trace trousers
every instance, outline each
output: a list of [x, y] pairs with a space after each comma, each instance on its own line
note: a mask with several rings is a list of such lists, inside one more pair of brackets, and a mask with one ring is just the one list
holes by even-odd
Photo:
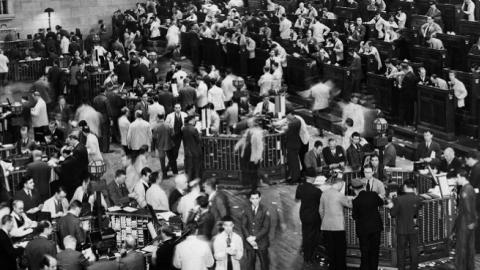
[[329, 270], [346, 270], [346, 236], [345, 231], [323, 231], [323, 235], [325, 240], [329, 264]]
[[255, 270], [256, 258], [258, 256], [260, 263], [260, 269], [263, 270], [268, 270], [269, 268], [269, 263], [270, 265], [269, 259], [268, 248], [262, 249], [258, 249], [246, 248], [246, 263], [247, 269]]
[[358, 235], [360, 245], [361, 257], [361, 261], [360, 270], [374, 270], [378, 269], [379, 253], [380, 239], [381, 231], [378, 232], [366, 233]]
[[398, 270], [405, 270], [405, 259], [406, 261], [405, 254], [407, 244], [409, 245], [410, 263], [410, 270], [414, 270], [418, 269], [418, 246], [417, 233], [411, 234], [397, 234], [397, 250]]

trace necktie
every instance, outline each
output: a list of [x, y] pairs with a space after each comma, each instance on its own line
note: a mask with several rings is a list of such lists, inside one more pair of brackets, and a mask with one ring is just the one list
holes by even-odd
[[368, 179], [366, 189], [367, 191], [371, 191], [370, 179], [369, 181]]
[[63, 209], [60, 202], [55, 200], [55, 212], [58, 213], [63, 211]]
[[[228, 254], [227, 259], [227, 270], [233, 270], [233, 268], [232, 259], [230, 254]], [[231, 236], [229, 233], [227, 236], [227, 248], [230, 248], [231, 246]]]
[[28, 195], [31, 199], [32, 197], [32, 193], [29, 189], [28, 194]]

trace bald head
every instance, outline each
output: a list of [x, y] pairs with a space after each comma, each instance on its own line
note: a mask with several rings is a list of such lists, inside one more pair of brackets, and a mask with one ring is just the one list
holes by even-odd
[[187, 177], [185, 174], [180, 174], [175, 177], [175, 185], [178, 190], [185, 190], [187, 187], [188, 178]]
[[40, 160], [42, 157], [42, 152], [39, 150], [34, 150], [32, 153], [33, 160]]
[[65, 237], [64, 236], [63, 242], [65, 249], [70, 249], [75, 250], [77, 242], [75, 237], [70, 235], [69, 235]]
[[126, 248], [130, 250], [135, 249], [136, 249], [136, 239], [132, 236], [131, 235], [129, 236], [125, 239]]
[[449, 162], [455, 157], [455, 153], [453, 149], [454, 148], [448, 147], [444, 150], [444, 155], [445, 159]]

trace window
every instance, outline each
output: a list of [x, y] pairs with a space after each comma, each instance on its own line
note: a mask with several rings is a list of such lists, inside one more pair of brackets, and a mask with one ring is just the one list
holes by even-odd
[[0, 14], [5, 15], [5, 14], [9, 14], [10, 12], [8, 4], [9, 0], [0, 0]]

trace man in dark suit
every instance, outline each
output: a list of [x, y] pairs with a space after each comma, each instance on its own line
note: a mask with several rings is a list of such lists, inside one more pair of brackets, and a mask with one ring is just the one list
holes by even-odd
[[196, 206], [190, 211], [186, 222], [187, 226], [193, 226], [198, 229], [197, 234], [203, 236], [209, 240], [212, 238], [212, 233], [214, 229], [215, 225], [215, 221], [214, 217], [209, 208], [209, 201], [207, 195], [201, 195], [196, 198]]
[[56, 100], [58, 95], [63, 91], [62, 86], [64, 86], [63, 82], [61, 79], [63, 71], [59, 68], [59, 61], [60, 60], [56, 59], [53, 61], [53, 65], [48, 71], [47, 77], [51, 87], [53, 91], [52, 92], [50, 96], [52, 100]]
[[[479, 163], [480, 157], [478, 151], [472, 151], [467, 154], [466, 160], [466, 164], [470, 169], [469, 175], [468, 179], [471, 184], [475, 190], [480, 189], [480, 161]], [[475, 244], [476, 254], [480, 253], [480, 226], [476, 226], [475, 233]], [[480, 216], [480, 195], [476, 191], [476, 199], [475, 197], [477, 216]]]
[[382, 222], [378, 208], [383, 205], [383, 201], [376, 192], [365, 190], [364, 182], [359, 179], [353, 179], [351, 184], [357, 196], [352, 202], [352, 216], [356, 224], [357, 237], [359, 238], [361, 255], [361, 262], [360, 269], [378, 269], [380, 238], [381, 232], [383, 228]]
[[172, 166], [166, 166], [165, 162], [165, 158], [168, 157], [169, 163], [170, 164], [174, 157], [173, 152], [173, 148], [175, 145], [173, 141], [173, 130], [169, 125], [165, 123], [164, 118], [166, 116], [162, 115], [157, 115], [157, 122], [152, 125], [152, 138], [154, 142], [154, 146], [158, 151], [162, 173], [163, 173], [163, 179], [168, 178], [168, 168]]
[[165, 82], [170, 82], [174, 74], [177, 72], [176, 67], [176, 63], [173, 61], [171, 61], [170, 65], [171, 69], [166, 73]]
[[301, 175], [299, 157], [299, 151], [303, 144], [301, 140], [300, 135], [301, 121], [297, 118], [290, 112], [287, 116], [287, 122], [288, 120], [287, 128], [285, 136], [286, 140], [287, 162], [288, 173], [290, 177], [289, 183], [299, 183]]
[[322, 149], [323, 145], [321, 141], [315, 141], [313, 149], [309, 150], [305, 155], [304, 161], [306, 168], [306, 174], [312, 177], [317, 175], [321, 173], [322, 171]]
[[268, 210], [264, 205], [260, 204], [261, 198], [261, 193], [257, 190], [253, 190], [249, 195], [250, 204], [243, 212], [241, 220], [241, 229], [245, 243], [246, 257], [246, 265], [248, 269], [255, 269], [255, 264], [256, 258], [258, 255], [260, 262], [261, 270], [269, 270], [269, 257], [268, 253], [270, 224], [270, 214]]
[[69, 235], [63, 238], [64, 250], [57, 254], [57, 258], [60, 269], [65, 270], [86, 270], [89, 265], [88, 261], [82, 253], [76, 250], [77, 241], [73, 236]]
[[165, 110], [165, 115], [167, 115], [173, 111], [173, 107], [174, 99], [173, 93], [169, 90], [170, 85], [168, 84], [164, 84], [162, 89], [159, 89], [158, 94], [158, 96], [159, 104], [163, 106]]
[[25, 248], [23, 260], [26, 266], [27, 265], [29, 270], [40, 270], [39, 266], [40, 266], [41, 261], [45, 255], [49, 255], [53, 257], [57, 255], [56, 243], [48, 239], [52, 233], [53, 229], [52, 224], [48, 221], [42, 221], [38, 223], [36, 230], [40, 234], [36, 238], [30, 241]]
[[93, 99], [93, 108], [101, 114], [101, 120], [100, 129], [101, 135], [99, 139], [100, 149], [103, 153], [109, 153], [110, 139], [111, 135], [110, 128], [113, 123], [112, 113], [112, 109], [106, 94], [106, 87]]
[[17, 270], [17, 263], [16, 258], [22, 254], [22, 250], [18, 249], [15, 249], [9, 236], [9, 234], [13, 227], [13, 217], [9, 215], [6, 215], [1, 218], [0, 223], [1, 228], [0, 229], [0, 261], [2, 265], [1, 269], [8, 270]]
[[121, 143], [120, 131], [119, 130], [118, 123], [118, 119], [122, 114], [121, 109], [125, 106], [125, 102], [124, 99], [122, 99], [117, 90], [112, 90], [114, 91], [107, 91], [106, 95], [111, 109], [111, 117], [113, 121], [112, 137], [117, 143]]
[[396, 150], [395, 146], [392, 141], [393, 141], [393, 135], [389, 134], [388, 137], [388, 144], [385, 146], [383, 160], [383, 165], [386, 166], [391, 167], [395, 167], [396, 165], [396, 159], [397, 155], [396, 154]]
[[405, 73], [398, 96], [399, 96], [399, 119], [401, 124], [406, 125], [410, 125], [414, 124], [414, 112], [415, 104], [417, 99], [416, 92], [417, 94], [416, 87], [418, 79], [412, 71], [410, 66], [406, 63], [401, 63], [401, 70]]
[[64, 132], [60, 129], [57, 126], [57, 121], [53, 120], [49, 122], [49, 127], [45, 131], [44, 136], [46, 137], [45, 141], [46, 141], [48, 145], [52, 145], [59, 149], [63, 146], [65, 137], [64, 136]]
[[364, 158], [364, 153], [363, 148], [360, 144], [360, 134], [357, 132], [353, 132], [351, 136], [351, 143], [347, 150], [346, 155], [347, 159], [347, 163], [354, 171], [358, 170], [362, 167], [362, 163]]
[[121, 207], [129, 204], [131, 200], [129, 196], [128, 197], [129, 193], [127, 189], [125, 184], [126, 174], [125, 170], [120, 169], [115, 172], [115, 176], [114, 180], [109, 183], [107, 187], [108, 196], [109, 200], [109, 205], [114, 206], [119, 206]]
[[[214, 178], [209, 178], [205, 180], [203, 186], [206, 194], [209, 195], [210, 211], [213, 215], [216, 225], [217, 225], [221, 222], [222, 218], [226, 216], [230, 216], [230, 205], [228, 197], [222, 190], [218, 190], [217, 185], [217, 180]], [[214, 235], [216, 232], [217, 226], [214, 228]]]
[[417, 269], [418, 265], [418, 226], [415, 221], [418, 215], [418, 212], [423, 205], [422, 198], [415, 194], [415, 184], [413, 180], [409, 179], [404, 182], [403, 187], [404, 194], [394, 199], [389, 205], [391, 207], [390, 214], [393, 218], [396, 218], [397, 230], [397, 247], [398, 269], [401, 270], [405, 269], [405, 261], [406, 263], [405, 253], [408, 243], [410, 250], [410, 269]]
[[168, 225], [164, 225], [160, 230], [160, 234], [162, 241], [158, 248], [156, 252], [156, 257], [155, 270], [174, 270], [178, 269], [173, 266], [173, 259], [177, 238], [174, 232], [172, 227]]
[[57, 228], [59, 239], [64, 239], [67, 235], [71, 235], [77, 239], [78, 243], [81, 244], [85, 242], [86, 238], [85, 230], [81, 226], [81, 222], [78, 217], [80, 214], [82, 207], [81, 203], [78, 201], [73, 201], [70, 205], [67, 214], [59, 219], [57, 223]]
[[58, 98], [58, 103], [54, 108], [52, 112], [53, 116], [50, 118], [53, 118], [58, 121], [61, 122], [62, 127], [63, 127], [69, 123], [69, 121], [73, 119], [73, 114], [74, 116], [73, 110], [70, 105], [66, 103], [66, 98], [62, 95], [61, 94]]
[[135, 238], [132, 237], [134, 236], [128, 236], [125, 241], [127, 251], [122, 256], [120, 260], [120, 264], [122, 264], [122, 269], [126, 270], [130, 270], [145, 269], [145, 259], [143, 253], [136, 251], [136, 242]]
[[188, 77], [184, 79], [184, 84], [185, 86], [181, 89], [179, 91], [179, 95], [178, 99], [182, 107], [182, 108], [186, 108], [189, 105], [195, 105], [197, 97], [195, 88], [193, 88], [193, 86], [195, 82], [190, 80]]
[[457, 177], [458, 172], [462, 169], [463, 165], [461, 161], [455, 156], [455, 152], [454, 151], [451, 147], [447, 147], [444, 151], [443, 157], [444, 155], [444, 157], [440, 162], [439, 170], [442, 172], [446, 172], [447, 174], [447, 178], [453, 178]]
[[326, 164], [331, 168], [343, 167], [345, 164], [346, 159], [345, 157], [344, 150], [341, 146], [337, 146], [336, 141], [333, 137], [328, 140], [328, 147], [325, 147], [322, 152]]
[[139, 101], [135, 106], [135, 110], [133, 111], [138, 111], [138, 110], [142, 111], [142, 115], [144, 120], [148, 122], [149, 122], [149, 116], [148, 109], [149, 107], [148, 96], [146, 93], [141, 96], [141, 101]]
[[438, 165], [440, 160], [441, 154], [441, 150], [440, 145], [436, 142], [433, 141], [433, 134], [429, 131], [428, 130], [424, 132], [424, 142], [419, 144], [417, 147], [415, 155], [416, 160], [419, 161], [424, 162], [429, 164]]
[[108, 249], [99, 249], [99, 255], [98, 253], [99, 258], [97, 261], [88, 266], [87, 270], [124, 270], [123, 264], [122, 264], [116, 260], [110, 260], [109, 258]]
[[88, 154], [86, 149], [84, 145], [79, 142], [78, 132], [74, 132], [68, 136], [68, 143], [73, 149], [72, 154], [66, 158], [56, 170], [59, 176], [59, 180], [61, 185], [65, 186], [67, 190], [67, 194], [68, 198], [72, 197], [76, 188], [81, 185], [82, 181], [88, 174]]
[[185, 118], [185, 125], [182, 130], [182, 136], [184, 149], [185, 161], [185, 171], [188, 176], [193, 179], [200, 177], [201, 159], [201, 154], [202, 152], [201, 147], [201, 143], [199, 134], [195, 126], [196, 120], [195, 116], [189, 116]]
[[118, 83], [121, 84], [125, 84], [126, 86], [130, 86], [132, 85], [132, 81], [130, 73], [130, 66], [127, 62], [126, 58], [124, 57], [123, 56], [120, 62], [115, 68], [115, 72], [118, 76]]
[[29, 178], [25, 178], [23, 182], [23, 189], [15, 193], [14, 200], [18, 200], [23, 201], [24, 205], [24, 211], [31, 220], [37, 220], [37, 215], [41, 210], [43, 206], [43, 200], [39, 194], [35, 189], [35, 184], [33, 179]]
[[38, 192], [40, 196], [41, 201], [47, 200], [50, 196], [51, 169], [46, 162], [42, 161], [42, 152], [38, 150], [34, 150], [32, 153], [33, 158], [33, 162], [29, 163], [26, 168], [26, 178], [32, 178], [35, 184], [35, 188]]
[[[352, 84], [352, 88], [351, 88], [354, 93], [358, 93], [360, 90], [360, 84], [363, 77], [363, 74], [361, 60], [360, 56], [357, 51], [353, 50], [351, 54], [352, 54], [353, 58], [352, 62], [349, 68], [351, 75]], [[350, 93], [347, 92], [347, 93], [342, 96], [346, 99], [344, 100], [350, 100]], [[344, 89], [343, 91], [347, 90], [348, 89]]]

